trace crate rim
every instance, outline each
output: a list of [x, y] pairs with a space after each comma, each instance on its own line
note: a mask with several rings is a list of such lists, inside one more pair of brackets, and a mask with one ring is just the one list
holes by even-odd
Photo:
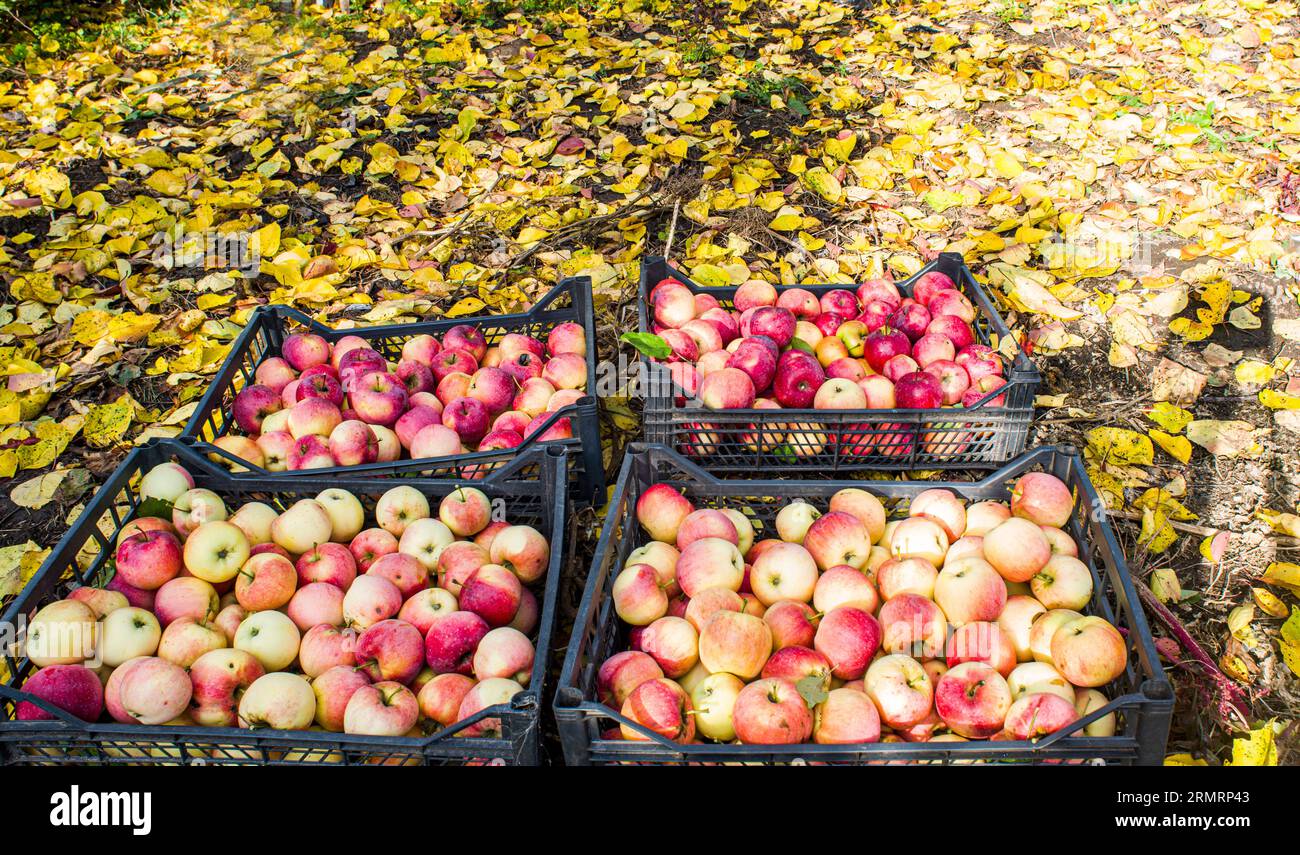
[[[37, 697], [0, 682], [0, 697], [10, 703], [29, 702], [56, 716], [56, 720], [20, 721], [0, 717], [0, 745], [12, 734], [54, 733], [59, 735], [122, 736], [123, 740], [145, 742], [165, 734], [170, 742], [222, 743], [267, 740], [290, 747], [303, 740], [325, 744], [345, 742], [356, 747], [341, 750], [387, 749], [415, 753], [447, 741], [475, 723], [507, 713], [535, 711], [540, 716], [544, 704], [547, 663], [555, 623], [559, 587], [567, 545], [567, 456], [562, 448], [544, 444], [510, 460], [506, 466], [480, 480], [423, 478], [404, 480], [402, 485], [489, 486], [502, 490], [508, 475], [536, 461], [543, 469], [537, 482], [550, 481], [554, 492], [541, 500], [550, 506], [552, 529], [547, 540], [551, 547], [539, 616], [534, 661], [528, 685], [506, 703], [489, 706], [467, 719], [424, 737], [383, 737], [304, 730], [285, 730], [190, 726], [168, 727], [160, 734], [161, 727], [84, 721]], [[156, 438], [130, 452], [91, 499], [79, 517], [95, 524], [111, 507], [122, 486], [108, 490], [132, 466], [139, 468], [138, 460], [152, 453], [173, 453], [206, 470], [205, 475], [229, 479], [235, 488], [249, 490], [293, 489], [286, 479], [276, 479], [279, 483], [259, 487], [247, 479], [239, 479], [196, 454], [193, 447], [174, 438]], [[77, 556], [71, 548], [78, 524], [72, 523], [47, 558], [0, 615], [0, 622], [14, 624], [25, 613], [36, 582]], [[501, 743], [509, 747], [508, 739], [465, 737], [468, 754], [487, 753]], [[384, 482], [378, 479], [359, 479], [361, 483], [344, 482], [354, 489], [380, 490]], [[312, 482], [309, 491], [322, 486]]]
[[[922, 489], [956, 485], [972, 490], [1002, 486], [1017, 472], [1055, 454], [1077, 461], [1081, 501], [1095, 507], [1101, 500], [1088, 477], [1077, 448], [1067, 445], [1040, 446], [1022, 453], [975, 482], [933, 481], [918, 482], [846, 480], [802, 481], [787, 479], [721, 479], [663, 444], [633, 443], [628, 446], [594, 555], [598, 557], [610, 550], [618, 521], [614, 515], [624, 502], [636, 459], [651, 453], [662, 455], [705, 488], [718, 491], [716, 495], [761, 496], [766, 488], [796, 489], [803, 484], [827, 491], [847, 488], [868, 489], [890, 484]], [[716, 754], [723, 749], [729, 757], [764, 756], [777, 752], [804, 755], [878, 754], [907, 756], [924, 754], [931, 743], [857, 743], [837, 746], [800, 743], [795, 745], [679, 744], [624, 718], [620, 712], [582, 694], [578, 673], [579, 639], [595, 621], [597, 580], [593, 559], [555, 689], [552, 707], [557, 717], [565, 714], [587, 718], [608, 718], [636, 728], [647, 740], [685, 758]], [[1174, 696], [1172, 684], [1161, 669], [1152, 634], [1124, 555], [1109, 524], [1100, 525], [1108, 549], [1117, 560], [1116, 580], [1131, 605], [1134, 625], [1131, 629], [1142, 658], [1153, 664], [1150, 676], [1138, 672], [1137, 691], [1121, 695], [1064, 729], [1037, 740], [999, 740], [994, 749], [988, 740], [946, 743], [942, 749], [928, 748], [933, 752], [971, 754], [993, 751], [1032, 756], [1061, 741], [1064, 747], [1086, 750], [1095, 743], [1097, 749], [1115, 750], [1138, 745], [1137, 740], [1126, 736], [1100, 737], [1070, 736], [1111, 711], [1145, 702], [1173, 706]], [[600, 740], [617, 744], [618, 740]]]

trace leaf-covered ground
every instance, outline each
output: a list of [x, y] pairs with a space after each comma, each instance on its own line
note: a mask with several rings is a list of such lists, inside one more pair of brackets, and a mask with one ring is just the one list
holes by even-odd
[[[997, 297], [1046, 379], [1032, 440], [1084, 447], [1134, 569], [1178, 625], [1153, 620], [1180, 696], [1169, 752], [1184, 761], [1294, 762], [1300, 620], [1289, 616], [1299, 588], [1300, 371], [1292, 362], [1300, 335], [1300, 38], [1296, 3], [1270, 0], [892, 3], [857, 7], [815, 0], [597, 3], [398, 3], [348, 16], [237, 4], [190, 3], [152, 28], [74, 48], [37, 43], [0, 76], [0, 270], [8, 292], [0, 309], [0, 478], [0, 595], [30, 575], [90, 490], [133, 444], [177, 432], [253, 306], [270, 301], [295, 304], [334, 324], [518, 308], [564, 275], [587, 272], [596, 282], [604, 359], [634, 322], [638, 260], [665, 251], [702, 282], [844, 282], [912, 272], [940, 251], [961, 251]], [[191, 251], [213, 235], [245, 236], [262, 263], [241, 272]], [[635, 406], [607, 399], [609, 460], [636, 431]], [[1176, 642], [1183, 628], [1206, 654]]]

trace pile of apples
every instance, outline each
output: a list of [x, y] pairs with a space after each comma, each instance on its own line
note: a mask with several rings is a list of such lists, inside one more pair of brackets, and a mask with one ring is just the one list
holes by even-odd
[[333, 344], [313, 332], [287, 336], [280, 355], [263, 360], [255, 369], [254, 383], [240, 390], [233, 399], [231, 416], [240, 433], [230, 432], [214, 441], [219, 448], [269, 471], [297, 470], [393, 461], [406, 455], [413, 459], [446, 457], [473, 451], [512, 449], [540, 430], [539, 442], [572, 438], [571, 420], [565, 417], [545, 426], [554, 413], [584, 397], [588, 381], [586, 333], [580, 323], [566, 322], [555, 326], [543, 340], [512, 332], [491, 347], [480, 329], [466, 323], [449, 328], [440, 341], [429, 334], [416, 335], [403, 344], [401, 359], [394, 367], [362, 337], [346, 335]]
[[[684, 392], [712, 410], [807, 408], [834, 410], [925, 409], [971, 406], [1005, 384], [1001, 359], [991, 348], [977, 341], [972, 325], [978, 311], [948, 275], [932, 270], [914, 280], [911, 297], [904, 298], [890, 279], [870, 280], [853, 291], [837, 288], [820, 297], [802, 288], [778, 289], [755, 279], [737, 288], [730, 311], [707, 293], [694, 293], [675, 277], [661, 280], [650, 293], [655, 332], [672, 350], [668, 360], [671, 378]], [[1001, 407], [1004, 396], [997, 396], [989, 404]]]
[[[1108, 702], [1099, 690], [1124, 672], [1128, 658], [1124, 636], [1104, 618], [1082, 614], [1092, 597], [1093, 579], [1066, 530], [1074, 500], [1066, 484], [1048, 473], [1029, 473], [1017, 481], [1009, 502], [983, 501], [966, 506], [950, 489], [926, 489], [911, 500], [906, 518], [891, 521], [878, 497], [857, 487], [837, 491], [825, 512], [798, 500], [779, 510], [772, 538], [756, 540], [750, 517], [735, 509], [698, 509], [670, 484], [654, 484], [636, 501], [637, 520], [652, 540], [634, 551], [612, 585], [613, 608], [629, 628], [630, 648], [603, 661], [596, 680], [599, 700], [652, 732], [682, 744], [706, 740], [760, 744], [1033, 739], [1064, 728]], [[1111, 713], [1085, 726], [1087, 736], [1113, 735], [1116, 718]], [[608, 738], [645, 739], [644, 734], [625, 724]]]
[[[143, 475], [140, 496], [172, 503], [171, 518], [136, 517], [123, 526], [116, 540], [115, 574], [104, 588], [78, 587], [67, 598], [42, 607], [27, 626], [26, 653], [38, 669], [21, 688], [86, 721], [98, 721], [104, 712], [121, 724], [327, 730], [362, 735], [415, 736], [462, 721], [493, 705], [506, 703], [529, 684], [535, 653], [530, 637], [539, 622], [539, 604], [531, 590], [547, 573], [551, 546], [537, 529], [493, 518], [491, 502], [480, 489], [460, 487], [435, 506], [413, 486], [395, 486], [378, 500], [371, 529], [359, 499], [335, 487], [280, 511], [252, 501], [230, 512], [219, 495], [198, 487], [183, 466], [165, 462]], [[488, 717], [460, 731], [464, 736], [500, 735], [501, 720]], [[30, 701], [16, 707], [19, 721], [53, 718]]]

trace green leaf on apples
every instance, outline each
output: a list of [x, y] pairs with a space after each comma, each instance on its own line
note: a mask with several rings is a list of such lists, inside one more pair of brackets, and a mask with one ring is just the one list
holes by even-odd
[[156, 517], [171, 521], [173, 508], [172, 503], [160, 498], [150, 497], [140, 503], [135, 514], [135, 518], [150, 517]]
[[672, 348], [666, 341], [656, 334], [643, 332], [626, 332], [620, 338], [620, 342], [629, 344], [642, 354], [657, 359], [667, 359], [672, 353]]
[[825, 701], [829, 695], [822, 678], [814, 675], [809, 675], [797, 681], [796, 688], [807, 704], [811, 708]]
[[811, 355], [815, 355], [815, 352], [812, 346], [800, 338], [794, 337], [790, 343], [790, 347], [793, 349], [802, 351]]

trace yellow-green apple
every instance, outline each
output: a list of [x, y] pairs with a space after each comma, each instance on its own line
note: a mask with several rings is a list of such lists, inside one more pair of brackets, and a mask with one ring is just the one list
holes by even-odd
[[1030, 662], [1034, 659], [1030, 644], [1032, 626], [1037, 617], [1047, 611], [1046, 607], [1032, 596], [1016, 595], [1008, 597], [1007, 602], [997, 620], [998, 625], [1010, 641], [1019, 662]]
[[641, 634], [640, 645], [642, 650], [653, 657], [669, 678], [677, 678], [689, 672], [699, 659], [699, 634], [691, 624], [683, 618], [666, 615], [645, 627]]
[[951, 624], [957, 626], [976, 621], [995, 622], [1007, 602], [1007, 591], [1005, 581], [988, 562], [979, 558], [967, 558], [947, 564], [936, 579], [934, 598]]
[[812, 525], [821, 515], [820, 511], [807, 502], [796, 499], [782, 508], [778, 513], [775, 522], [777, 532], [780, 539], [789, 543], [802, 544], [806, 534]]
[[891, 728], [909, 728], [925, 720], [931, 712], [933, 705], [933, 684], [925, 668], [915, 660], [905, 654], [889, 654], [876, 659], [868, 668], [864, 676], [863, 689], [877, 707], [882, 721]]
[[443, 549], [455, 540], [455, 536], [441, 520], [428, 517], [409, 522], [398, 541], [398, 551], [414, 557], [429, 571], [436, 571], [438, 559]]
[[288, 667], [297, 657], [300, 639], [299, 630], [290, 618], [281, 612], [271, 610], [252, 613], [239, 625], [232, 646], [253, 654], [268, 672], [280, 671]]
[[[516, 695], [524, 690], [517, 682], [506, 678], [490, 678], [476, 684], [465, 696], [458, 711], [458, 721], [465, 721], [492, 707], [508, 705]], [[500, 738], [504, 736], [502, 721], [498, 718], [487, 717], [467, 726], [458, 733], [464, 736], [481, 736], [491, 738]]]
[[332, 522], [329, 514], [321, 503], [313, 499], [304, 499], [298, 501], [276, 519], [272, 527], [272, 537], [274, 542], [293, 554], [300, 555], [330, 541], [332, 534]]
[[525, 585], [536, 582], [546, 575], [550, 558], [550, 547], [545, 537], [533, 527], [526, 525], [512, 525], [499, 531], [492, 540], [489, 554], [492, 562], [505, 567], [515, 574]]
[[1028, 582], [1044, 567], [1052, 556], [1050, 544], [1038, 524], [1018, 517], [1008, 519], [984, 535], [983, 548], [985, 558], [1007, 581]]
[[220, 598], [215, 588], [208, 582], [193, 576], [182, 576], [163, 585], [156, 593], [153, 610], [163, 628], [181, 617], [190, 617], [200, 620], [213, 620], [220, 609]]
[[934, 692], [936, 712], [951, 731], [969, 738], [985, 738], [1001, 731], [1012, 702], [1011, 693], [1006, 680], [991, 666], [978, 662], [965, 662], [949, 669], [939, 680]]
[[966, 509], [967, 515], [967, 525], [966, 534], [984, 536], [1013, 516], [1006, 503], [989, 500], [973, 503]]
[[[104, 709], [104, 687], [95, 671], [81, 665], [56, 665], [37, 670], [22, 686], [22, 691], [38, 698], [85, 721], [96, 722]], [[54, 720], [55, 716], [28, 700], [15, 704], [14, 718], [19, 721]]]
[[250, 545], [247, 538], [239, 527], [227, 521], [213, 521], [200, 524], [186, 540], [183, 555], [186, 570], [195, 577], [214, 585], [233, 579], [250, 556]]
[[741, 679], [731, 674], [723, 672], [706, 676], [691, 689], [690, 698], [694, 713], [694, 724], [699, 733], [707, 738], [724, 742], [735, 740], [735, 730], [733, 722], [733, 712], [736, 700], [745, 684]]
[[478, 614], [492, 627], [500, 627], [508, 625], [517, 611], [522, 596], [522, 586], [518, 578], [506, 568], [496, 564], [486, 564], [474, 571], [465, 581], [457, 598], [460, 609]]
[[397, 552], [401, 546], [398, 538], [381, 528], [371, 528], [360, 532], [352, 539], [349, 545], [349, 549], [355, 561], [356, 569], [363, 573], [381, 556]]
[[826, 613], [840, 606], [853, 606], [874, 615], [880, 604], [880, 598], [875, 587], [862, 571], [848, 565], [831, 566], [818, 578], [814, 590], [812, 602], [818, 612]]
[[223, 500], [213, 491], [203, 488], [194, 488], [182, 493], [173, 503], [172, 522], [180, 538], [184, 540], [203, 523], [227, 520], [227, 510]]
[[98, 643], [97, 617], [93, 609], [78, 600], [65, 599], [54, 602], [40, 609], [28, 624], [24, 651], [32, 663], [42, 668], [54, 665], [68, 665], [81, 664], [94, 658]]
[[410, 524], [416, 520], [428, 518], [430, 514], [430, 506], [426, 497], [413, 487], [402, 485], [391, 489], [384, 493], [378, 501], [375, 510], [375, 518], [380, 527], [394, 536], [400, 538]]
[[1005, 728], [1011, 738], [1023, 740], [1035, 739], [1068, 727], [1079, 718], [1073, 703], [1055, 694], [1047, 693], [1035, 693], [1026, 695], [1013, 702], [1005, 717]]
[[[1094, 689], [1077, 688], [1076, 693], [1075, 709], [1079, 717], [1083, 718], [1102, 708], [1109, 703], [1108, 698], [1102, 693]], [[1109, 737], [1114, 736], [1116, 729], [1116, 713], [1111, 712], [1084, 727], [1081, 734], [1092, 737]]]
[[733, 711], [733, 720], [737, 736], [743, 744], [794, 744], [806, 741], [813, 733], [813, 716], [794, 684], [782, 679], [761, 679], [745, 686], [737, 696]]
[[1013, 515], [1027, 519], [1036, 524], [1061, 528], [1068, 523], [1073, 509], [1074, 499], [1069, 487], [1057, 477], [1044, 472], [1033, 472], [1023, 475], [1014, 485], [1011, 496], [1010, 508]]
[[886, 601], [881, 607], [879, 615], [883, 636], [883, 649], [890, 653], [906, 653], [920, 659], [941, 656], [946, 641], [947, 623], [944, 613], [934, 601], [919, 595], [910, 593], [900, 593]]
[[388, 619], [374, 624], [363, 631], [356, 641], [355, 652], [358, 669], [364, 672], [373, 682], [394, 681], [404, 684], [414, 679], [424, 665], [424, 639], [413, 625], [394, 619]]
[[1057, 694], [1073, 703], [1075, 696], [1075, 688], [1050, 663], [1034, 661], [1018, 664], [1007, 677], [1009, 687], [1012, 693], [1013, 700], [1017, 700], [1029, 694], [1044, 692]]
[[199, 621], [189, 617], [184, 617], [170, 623], [163, 632], [157, 648], [157, 656], [181, 667], [188, 669], [199, 657], [208, 652], [228, 647], [229, 641], [223, 632], [213, 623], [206, 621]]
[[378, 462], [391, 462], [396, 460], [401, 456], [402, 446], [396, 433], [390, 428], [380, 425], [371, 425], [371, 430], [375, 434], [378, 446], [377, 455]]
[[464, 581], [480, 567], [491, 562], [489, 552], [482, 547], [470, 541], [458, 541], [447, 546], [439, 557], [438, 572], [440, 585], [459, 598]]
[[300, 555], [295, 566], [299, 586], [304, 586], [314, 583], [327, 583], [344, 591], [351, 585], [357, 574], [356, 560], [348, 548], [339, 543], [328, 542], [319, 545], [313, 549]]
[[710, 617], [720, 611], [740, 613], [745, 611], [745, 600], [737, 593], [726, 588], [715, 587], [703, 590], [687, 602], [683, 617], [695, 627], [697, 631], [702, 633]]
[[924, 490], [912, 499], [909, 508], [909, 517], [924, 516], [938, 522], [944, 529], [950, 543], [962, 537], [967, 527], [965, 506], [952, 491], [940, 488]]
[[806, 531], [802, 545], [814, 559], [818, 568], [823, 571], [835, 566], [844, 565], [859, 569], [865, 566], [869, 556], [871, 544], [867, 528], [856, 516], [844, 511], [831, 511], [815, 520]]
[[138, 533], [121, 541], [117, 547], [115, 558], [117, 571], [129, 585], [145, 590], [155, 590], [181, 573], [183, 558], [181, 542], [172, 534], [162, 530], [151, 530]]
[[306, 632], [318, 625], [343, 626], [343, 602], [345, 595], [341, 589], [328, 583], [320, 582], [312, 582], [297, 590], [292, 596], [285, 611], [301, 632]]
[[731, 508], [724, 508], [720, 510], [733, 523], [738, 537], [737, 546], [743, 556], [747, 554], [754, 542], [755, 535], [752, 522], [745, 514], [738, 510]]
[[1072, 620], [1060, 627], [1053, 635], [1050, 647], [1052, 661], [1061, 674], [1077, 687], [1092, 688], [1103, 686], [1123, 673], [1127, 663], [1127, 648], [1122, 634], [1105, 619], [1097, 616], [1087, 616]]
[[938, 577], [938, 570], [927, 559], [919, 558], [896, 559], [891, 557], [876, 568], [876, 578], [880, 596], [887, 600], [903, 593], [912, 593], [927, 598], [933, 598], [935, 583]]
[[472, 659], [474, 651], [483, 637], [491, 630], [488, 624], [478, 615], [465, 611], [456, 611], [433, 619], [432, 623], [425, 636], [425, 658], [430, 668], [439, 673], [458, 673], [468, 675], [472, 673]]
[[945, 558], [945, 562], [954, 562], [964, 558], [973, 557], [983, 558], [983, 536], [965, 535], [952, 542]]
[[950, 543], [949, 537], [943, 526], [936, 520], [921, 516], [901, 520], [890, 535], [890, 551], [895, 558], [921, 558], [927, 560], [937, 568], [942, 568]]
[[297, 586], [297, 572], [294, 566], [288, 559], [273, 553], [263, 553], [249, 557], [236, 577], [235, 591], [238, 602], [250, 613], [270, 609], [278, 609], [288, 604], [293, 597]]
[[845, 488], [835, 493], [830, 499], [829, 508], [830, 512], [844, 512], [856, 517], [867, 529], [869, 538], [872, 543], [878, 542], [886, 526], [886, 513], [883, 505], [877, 497], [865, 490], [857, 488]]
[[944, 661], [940, 659], [929, 659], [922, 663], [922, 667], [925, 671], [930, 680], [932, 686], [935, 685], [940, 677], [947, 672], [948, 667]]
[[240, 727], [254, 729], [266, 728], [281, 730], [305, 730], [312, 724], [316, 710], [316, 698], [311, 686], [306, 679], [298, 675], [285, 673], [268, 673], [256, 679], [244, 692], [239, 701], [238, 720]]
[[836, 410], [854, 410], [865, 409], [867, 404], [866, 395], [853, 379], [837, 378], [832, 377], [821, 384], [814, 397], [813, 409]]
[[709, 588], [719, 587], [738, 592], [744, 579], [745, 566], [743, 558], [735, 544], [721, 538], [709, 537], [693, 542], [683, 549], [676, 563], [677, 583], [689, 598]]
[[244, 651], [225, 647], [206, 652], [191, 664], [189, 669], [192, 691], [189, 712], [196, 725], [207, 727], [235, 727], [238, 723], [238, 705], [243, 693], [266, 672], [254, 656]]
[[634, 626], [646, 626], [667, 614], [669, 599], [654, 568], [643, 564], [633, 564], [621, 571], [614, 581], [612, 588], [612, 596], [616, 613], [625, 622]]
[[475, 680], [467, 676], [459, 674], [438, 674], [420, 688], [417, 694], [417, 701], [421, 715], [443, 727], [448, 727], [456, 722], [460, 706], [465, 697], [475, 684]]
[[434, 618], [456, 611], [458, 607], [457, 598], [445, 589], [434, 587], [418, 591], [405, 601], [398, 613], [397, 618], [413, 625], [422, 635], [426, 634]]
[[822, 617], [814, 639], [814, 649], [823, 654], [832, 663], [834, 676], [843, 680], [853, 680], [862, 676], [871, 660], [881, 645], [882, 632], [880, 623], [869, 613], [855, 607], [843, 606], [831, 610]]
[[765, 679], [783, 679], [798, 686], [803, 685], [801, 681], [811, 679], [823, 691], [830, 689], [833, 681], [833, 666], [824, 654], [807, 647], [797, 646], [788, 646], [773, 652], [761, 668], [761, 677]]
[[374, 576], [366, 574], [358, 577], [346, 591], [343, 602], [343, 620], [347, 625], [363, 630], [376, 623], [394, 617], [399, 611], [403, 601], [400, 591], [392, 581], [381, 576]]
[[[755, 561], [749, 576], [751, 590], [766, 607], [782, 600], [793, 600], [806, 603], [812, 600], [818, 576], [816, 561], [803, 546], [793, 543], [779, 543], [765, 550]], [[681, 562], [679, 562], [679, 576], [681, 571]]]
[[1031, 589], [1035, 597], [1048, 608], [1062, 608], [1080, 610], [1086, 607], [1092, 598], [1093, 586], [1092, 576], [1087, 566], [1076, 558], [1066, 555], [1053, 555], [1042, 568], [1030, 581]]
[[853, 744], [879, 742], [881, 720], [873, 700], [861, 691], [848, 688], [839, 688], [831, 691], [815, 709], [812, 736], [814, 742], [820, 744]]
[[356, 630], [321, 624], [307, 630], [301, 641], [299, 652], [299, 664], [302, 671], [309, 677], [315, 677], [335, 667], [343, 666], [354, 670], [356, 666], [356, 644], [359, 634]]
[[491, 501], [480, 489], [469, 487], [459, 487], [443, 498], [439, 504], [438, 517], [456, 537], [471, 537], [480, 532], [491, 522], [492, 515]]
[[250, 502], [243, 505], [230, 517], [228, 521], [242, 530], [250, 546], [271, 542], [271, 529], [273, 522], [278, 517], [278, 512], [267, 504], [260, 502]]
[[819, 616], [815, 609], [806, 603], [786, 600], [769, 604], [762, 617], [772, 632], [774, 651], [790, 646], [811, 647], [814, 641]]
[[339, 544], [348, 543], [363, 529], [365, 517], [365, 511], [357, 497], [350, 492], [339, 488], [329, 488], [318, 494], [315, 500], [324, 510], [330, 522], [330, 540]]
[[366, 572], [366, 575], [383, 577], [392, 582], [398, 589], [403, 601], [418, 591], [427, 588], [429, 584], [428, 570], [413, 556], [399, 552], [382, 556], [373, 563]]
[[472, 669], [475, 678], [481, 681], [493, 678], [509, 678], [525, 687], [529, 685], [535, 654], [532, 642], [522, 633], [510, 627], [499, 627], [491, 630], [481, 639], [472, 659]]
[[744, 679], [751, 679], [759, 675], [772, 650], [772, 638], [770, 630], [760, 617], [724, 610], [712, 614], [698, 637], [698, 659], [712, 673], [727, 672]]
[[[669, 679], [660, 678], [645, 680], [630, 691], [620, 710], [623, 717], [660, 736], [682, 744], [691, 743], [696, 729], [691, 698], [678, 684]], [[620, 727], [624, 740], [645, 741], [649, 738], [638, 729], [623, 723]]]
[[951, 668], [963, 662], [974, 661], [990, 665], [1004, 677], [1008, 676], [1016, 666], [1017, 660], [1015, 651], [1010, 639], [995, 622], [975, 621], [958, 627], [949, 638], [945, 651], [946, 664]]
[[248, 612], [236, 602], [223, 606], [212, 621], [229, 639], [233, 639], [239, 625], [247, 616]]
[[180, 464], [165, 462], [152, 467], [142, 478], [138, 489], [142, 499], [156, 498], [172, 504], [176, 502], [182, 494], [194, 488], [195, 484], [192, 476]]
[[117, 701], [129, 722], [146, 725], [160, 725], [175, 719], [187, 709], [192, 693], [191, 678], [183, 668], [158, 657], [142, 657], [128, 662], [129, 668], [116, 688]]
[[157, 650], [162, 633], [159, 622], [153, 614], [143, 609], [129, 606], [115, 611], [104, 617], [100, 630], [100, 658], [104, 665], [114, 668], [133, 658], [153, 655]]
[[1051, 650], [1052, 640], [1056, 632], [1067, 623], [1082, 617], [1079, 612], [1068, 609], [1053, 609], [1042, 614], [1034, 619], [1030, 629], [1030, 650], [1035, 661], [1050, 663], [1054, 662]]
[[623, 651], [607, 659], [597, 671], [597, 696], [601, 703], [617, 708], [621, 707], [627, 697], [640, 683], [653, 679], [658, 679], [664, 676], [662, 670], [652, 657], [641, 651]]
[[1050, 526], [1040, 526], [1049, 543], [1053, 555], [1062, 555], [1078, 558], [1078, 547], [1071, 535], [1061, 529]]
[[[289, 408], [298, 402], [296, 391], [300, 383], [295, 379], [282, 390], [282, 400], [285, 408], [267, 415], [263, 420], [259, 439], [263, 436], [283, 434], [289, 438], [292, 444], [293, 437], [289, 430]], [[280, 455], [287, 459], [287, 453]], [[284, 448], [281, 444], [276, 448]], [[260, 441], [258, 447], [262, 447]]]

